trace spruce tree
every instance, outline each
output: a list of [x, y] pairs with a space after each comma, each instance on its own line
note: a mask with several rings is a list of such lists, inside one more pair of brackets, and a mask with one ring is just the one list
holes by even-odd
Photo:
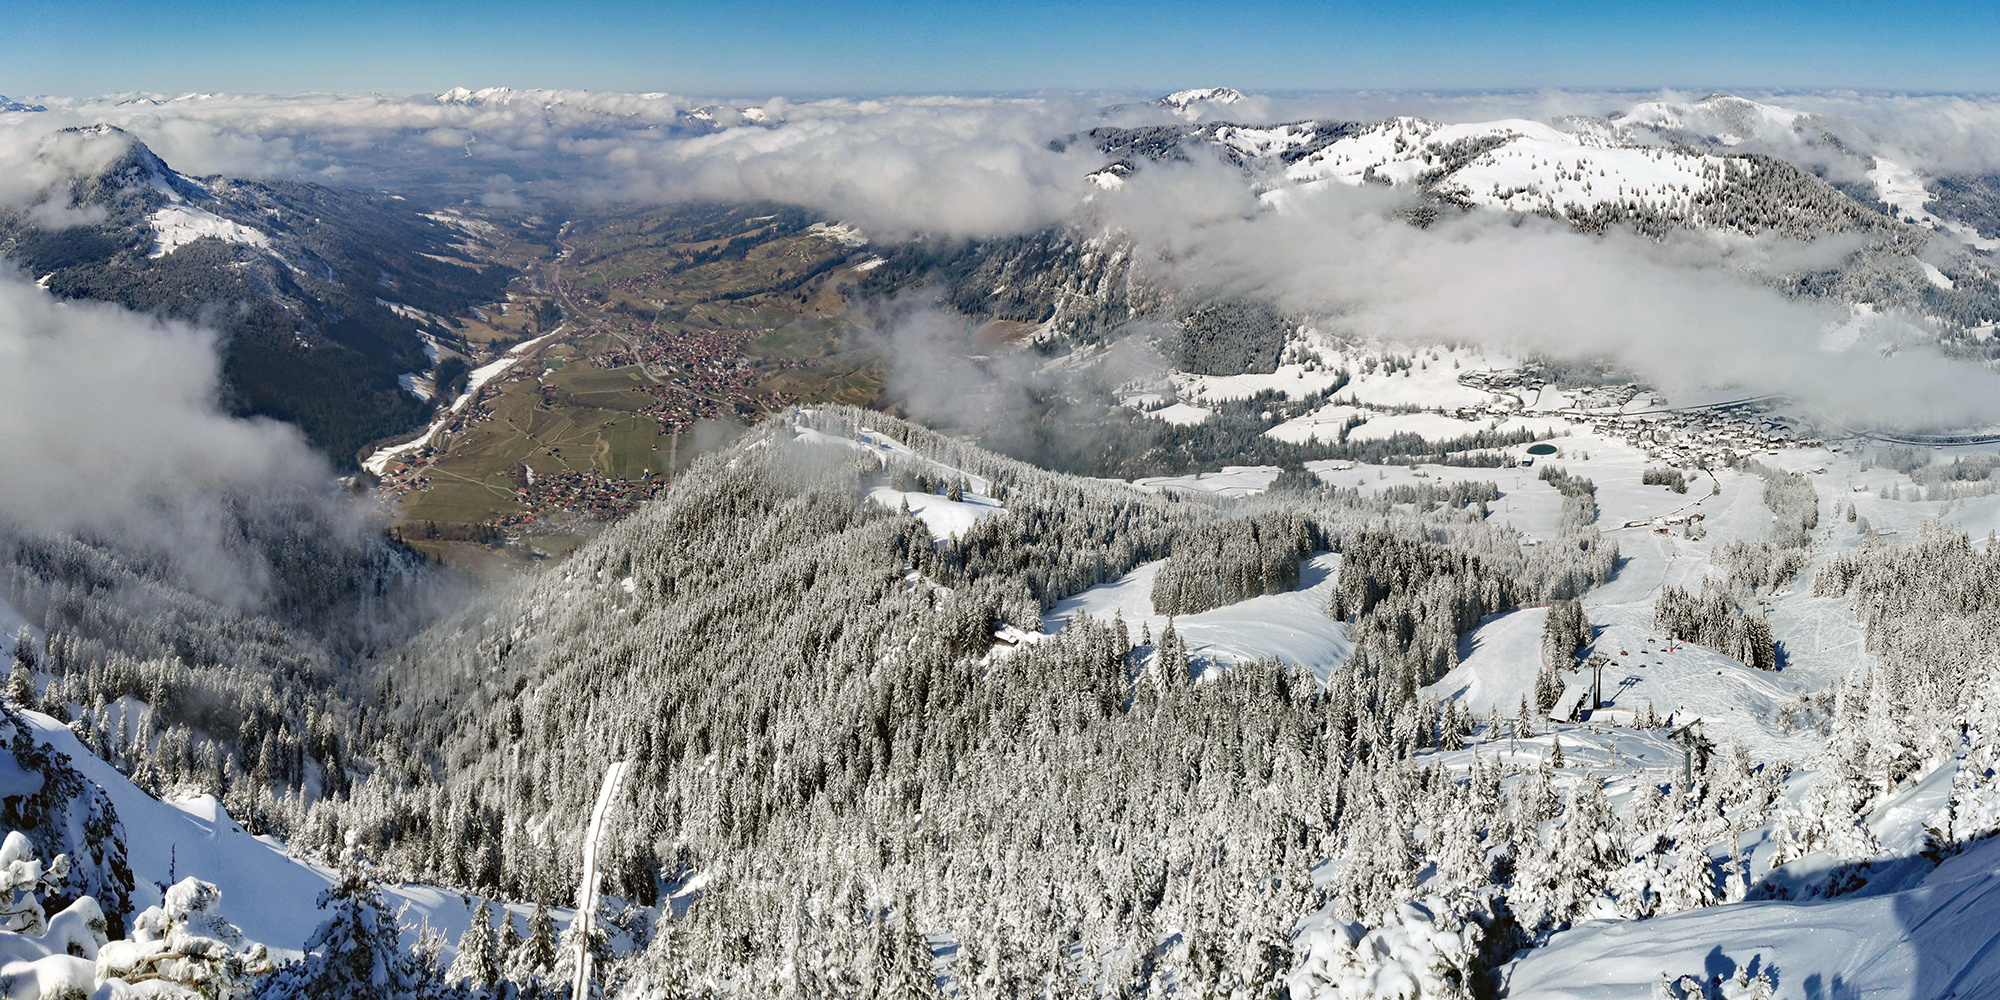
[[475, 990], [484, 991], [494, 986], [501, 978], [492, 925], [492, 907], [487, 900], [481, 899], [467, 929], [459, 940], [455, 959], [446, 977], [448, 981], [456, 983], [463, 982]]
[[546, 975], [554, 969], [558, 958], [558, 944], [553, 915], [545, 901], [538, 900], [529, 924], [529, 935], [522, 947], [519, 964], [528, 976], [540, 977]]
[[422, 953], [403, 949], [396, 920], [386, 907], [382, 895], [351, 848], [344, 857], [336, 881], [319, 895], [319, 906], [329, 914], [305, 944], [306, 958], [278, 969], [259, 983], [253, 995], [258, 1000], [426, 1000], [438, 987], [438, 968]]

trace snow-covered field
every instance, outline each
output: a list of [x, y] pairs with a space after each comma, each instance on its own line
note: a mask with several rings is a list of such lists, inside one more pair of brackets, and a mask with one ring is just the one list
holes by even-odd
[[147, 219], [157, 235], [149, 257], [162, 257], [195, 240], [208, 237], [255, 247], [268, 247], [269, 237], [262, 231], [230, 221], [200, 208], [184, 204], [171, 204], [157, 210]]
[[1461, 438], [1481, 430], [1482, 424], [1434, 413], [1405, 413], [1373, 417], [1350, 432], [1348, 440], [1357, 441], [1383, 440], [1401, 433], [1415, 434], [1428, 441], [1437, 442]]
[[1156, 492], [1166, 490], [1206, 493], [1228, 497], [1239, 497], [1257, 494], [1265, 491], [1283, 470], [1273, 466], [1225, 466], [1218, 472], [1199, 472], [1183, 476], [1147, 477], [1134, 480], [1133, 485], [1145, 490]]
[[[1178, 616], [1171, 620], [1197, 668], [1273, 657], [1309, 669], [1323, 681], [1350, 653], [1344, 626], [1325, 615], [1325, 608], [1337, 579], [1339, 556], [1320, 553], [1302, 565], [1300, 587], [1289, 593], [1256, 597], [1199, 614]], [[1170, 619], [1154, 612], [1151, 597], [1154, 578], [1164, 562], [1151, 562], [1118, 579], [1057, 603], [1043, 618], [1044, 631], [1060, 631], [1069, 617], [1081, 613], [1100, 620], [1121, 614], [1136, 640], [1143, 623], [1157, 638]]]
[[893, 510], [901, 510], [904, 505], [930, 529], [933, 538], [940, 541], [960, 536], [982, 518], [1004, 512], [1004, 508], [997, 500], [974, 493], [965, 493], [963, 501], [953, 501], [940, 494], [877, 488], [868, 495], [871, 500]]
[[1293, 444], [1301, 444], [1310, 441], [1334, 442], [1339, 440], [1341, 428], [1351, 419], [1357, 416], [1365, 416], [1371, 412], [1363, 408], [1346, 404], [1329, 404], [1310, 413], [1284, 422], [1266, 432], [1271, 438]]

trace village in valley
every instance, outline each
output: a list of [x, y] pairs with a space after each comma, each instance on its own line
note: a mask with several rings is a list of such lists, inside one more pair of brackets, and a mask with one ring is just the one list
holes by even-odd
[[[866, 242], [849, 228], [809, 225], [794, 212], [757, 214], [755, 206], [724, 211], [655, 211], [572, 220], [538, 248], [514, 243], [522, 274], [508, 300], [476, 315], [513, 318], [490, 329], [467, 320], [438, 340], [467, 354], [476, 376], [421, 435], [383, 443], [364, 465], [400, 540], [444, 554], [469, 544], [538, 557], [546, 551], [533, 540], [547, 535], [563, 542], [556, 551], [631, 513], [697, 456], [727, 444], [752, 422], [801, 402], [873, 403], [881, 387], [871, 354], [850, 344], [846, 290], [868, 279], [879, 260], [855, 252]], [[410, 390], [436, 390], [427, 377]]]

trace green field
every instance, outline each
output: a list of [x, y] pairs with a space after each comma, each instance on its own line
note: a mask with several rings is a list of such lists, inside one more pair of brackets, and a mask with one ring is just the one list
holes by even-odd
[[878, 357], [854, 344], [849, 295], [868, 276], [849, 267], [858, 252], [806, 227], [814, 220], [795, 210], [766, 206], [684, 206], [573, 219], [562, 240], [568, 256], [547, 262], [549, 278], [559, 286], [572, 335], [516, 367], [520, 377], [496, 384], [482, 406], [491, 417], [441, 441], [443, 455], [428, 468], [431, 487], [403, 498], [402, 521], [468, 525], [524, 511], [519, 495], [524, 465], [538, 474], [591, 470], [629, 478], [674, 471], [735, 435], [716, 424], [699, 433], [661, 434], [659, 422], [642, 412], [662, 401], [647, 389], [673, 382], [674, 374], [653, 379], [638, 365], [604, 368], [591, 359], [637, 342], [673, 344], [678, 337], [698, 338], [704, 352], [722, 344], [724, 365], [732, 353], [750, 366], [727, 396], [688, 381], [677, 398], [754, 419], [794, 401], [875, 404], [885, 388]]

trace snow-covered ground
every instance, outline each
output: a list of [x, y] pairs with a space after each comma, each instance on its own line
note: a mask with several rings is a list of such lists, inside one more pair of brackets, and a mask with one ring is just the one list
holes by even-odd
[[1809, 902], [1756, 901], [1692, 910], [1639, 922], [1596, 922], [1557, 935], [1548, 946], [1528, 952], [1502, 972], [1508, 996], [1582, 1000], [1648, 1000], [1663, 972], [1732, 978], [1752, 964], [1774, 971], [1780, 998], [1991, 998], [2000, 990], [2000, 840], [1987, 840], [1938, 866], [1916, 886], [1894, 893]]
[[[1784, 649], [1781, 671], [1756, 671], [1714, 650], [1666, 641], [1652, 630], [1652, 603], [1664, 586], [1698, 587], [1717, 545], [1767, 536], [1774, 518], [1763, 503], [1760, 477], [1728, 470], [1694, 476], [1685, 495], [1637, 483], [1645, 456], [1621, 442], [1583, 433], [1558, 441], [1564, 456], [1551, 462], [1597, 481], [1601, 528], [1620, 543], [1622, 559], [1614, 579], [1583, 598], [1594, 641], [1585, 649], [1612, 660], [1604, 676], [1605, 709], [1580, 723], [1542, 724], [1537, 735], [1520, 739], [1483, 731], [1463, 750], [1435, 755], [1460, 770], [1477, 757], [1533, 765], [1560, 740], [1566, 763], [1557, 785], [1573, 785], [1587, 773], [1603, 777], [1613, 806], [1623, 808], [1636, 790], [1673, 780], [1682, 768], [1682, 750], [1660, 732], [1628, 724], [1651, 709], [1680, 723], [1700, 718], [1705, 735], [1719, 746], [1738, 744], [1758, 763], [1787, 763], [1802, 770], [1786, 784], [1786, 795], [1798, 799], [1818, 764], [1824, 738], [1815, 728], [1787, 726], [1780, 709], [1870, 663], [1848, 602], [1810, 596], [1811, 573], [1831, 554], [1859, 546], [1866, 536], [1841, 513], [1849, 503], [1877, 530], [1909, 535], [1926, 519], [1962, 526], [1976, 537], [2000, 528], [2000, 496], [1928, 501], [1882, 498], [1882, 489], [1913, 491], [1910, 477], [1825, 448], [1797, 448], [1756, 456], [1767, 464], [1803, 473], [1820, 496], [1820, 524], [1810, 550], [1814, 565], [1757, 604]], [[1868, 828], [1882, 847], [1876, 875], [1864, 890], [1830, 900], [1739, 902], [1640, 921], [1591, 921], [1555, 935], [1547, 946], [1521, 953], [1502, 973], [1505, 996], [1608, 999], [1653, 997], [1663, 974], [1734, 978], [1744, 969], [1773, 971], [1779, 998], [2000, 996], [2000, 846], [1985, 840], [1934, 868], [1919, 856], [1947, 798], [1956, 761], [1949, 761], [1896, 793], [1868, 817]], [[1461, 665], [1424, 691], [1428, 696], [1458, 700], [1483, 718], [1494, 710], [1510, 718], [1534, 691], [1544, 608], [1526, 608], [1488, 619], [1463, 640]], [[1783, 885], [1821, 876], [1837, 862], [1812, 854], [1772, 873], [1776, 843], [1768, 825], [1743, 836], [1752, 877]], [[1493, 478], [1503, 490], [1492, 517], [1507, 517], [1503, 505], [1549, 509], [1558, 497], [1532, 497], [1532, 470], [1450, 470], [1426, 467], [1431, 477]], [[1684, 509], [1704, 513], [1705, 538], [1621, 524]], [[1331, 484], [1368, 487], [1412, 480], [1364, 466], [1320, 471]]]
[[1310, 441], [1335, 442], [1339, 440], [1341, 428], [1352, 418], [1367, 415], [1371, 412], [1363, 408], [1345, 404], [1329, 404], [1310, 413], [1284, 422], [1266, 432], [1271, 438], [1293, 444], [1302, 444]]
[[[318, 894], [331, 883], [332, 872], [284, 854], [281, 845], [248, 834], [208, 795], [170, 804], [154, 799], [84, 747], [67, 727], [41, 713], [25, 712], [37, 740], [66, 755], [83, 776], [106, 790], [127, 833], [128, 860], [135, 876], [134, 905], [140, 909], [162, 902], [161, 886], [190, 876], [215, 884], [222, 892], [222, 913], [251, 940], [263, 943], [277, 954], [295, 955], [325, 915], [317, 907]], [[467, 928], [478, 901], [429, 886], [402, 884], [383, 887], [391, 911], [409, 907], [404, 917], [405, 937], [412, 944], [423, 925], [443, 934], [449, 948]], [[524, 931], [531, 907], [512, 907], [518, 930]], [[570, 913], [556, 910], [559, 921], [567, 921]]]
[[[1171, 620], [1197, 669], [1274, 657], [1309, 670], [1324, 681], [1351, 653], [1344, 626], [1324, 613], [1337, 579], [1339, 556], [1323, 552], [1302, 564], [1300, 587], [1288, 593], [1260, 596], [1198, 614], [1178, 616]], [[1045, 632], [1059, 632], [1071, 616], [1081, 613], [1108, 621], [1115, 613], [1123, 617], [1136, 640], [1143, 622], [1157, 639], [1169, 622], [1168, 617], [1154, 612], [1151, 599], [1153, 581], [1164, 561], [1142, 565], [1115, 582], [1099, 585], [1053, 606], [1042, 618]]]
[[262, 231], [230, 221], [198, 207], [184, 204], [171, 204], [158, 209], [147, 218], [156, 234], [155, 242], [149, 256], [155, 258], [166, 256], [183, 246], [206, 236], [250, 246], [267, 247], [270, 238]]
[[1147, 416], [1178, 426], [1189, 426], [1201, 424], [1213, 411], [1178, 401], [1154, 410], [1145, 411]]
[[1005, 512], [1004, 508], [997, 500], [971, 492], [965, 493], [963, 501], [953, 501], [941, 494], [878, 488], [868, 494], [871, 500], [893, 510], [900, 510], [906, 504], [912, 514], [922, 520], [930, 530], [934, 539], [941, 541], [960, 537], [982, 518]]
[[1265, 491], [1283, 470], [1274, 466], [1225, 466], [1218, 472], [1202, 472], [1181, 476], [1141, 478], [1133, 481], [1133, 486], [1152, 492], [1171, 490], [1206, 493], [1227, 497], [1239, 497], [1257, 494]]
[[[1483, 406], [1496, 402], [1500, 397], [1488, 391], [1461, 384], [1457, 379], [1466, 372], [1491, 367], [1509, 367], [1511, 363], [1472, 352], [1456, 349], [1437, 349], [1422, 353], [1416, 365], [1393, 372], [1379, 370], [1372, 373], [1356, 369], [1345, 387], [1333, 397], [1335, 401], [1377, 407], [1419, 406], [1428, 409], [1452, 409]], [[1335, 364], [1353, 360], [1341, 356]]]
[[1446, 441], [1464, 437], [1477, 432], [1482, 428], [1482, 424], [1434, 413], [1402, 413], [1374, 417], [1350, 431], [1349, 440], [1358, 442], [1384, 439], [1403, 433], [1415, 434], [1431, 442]]

